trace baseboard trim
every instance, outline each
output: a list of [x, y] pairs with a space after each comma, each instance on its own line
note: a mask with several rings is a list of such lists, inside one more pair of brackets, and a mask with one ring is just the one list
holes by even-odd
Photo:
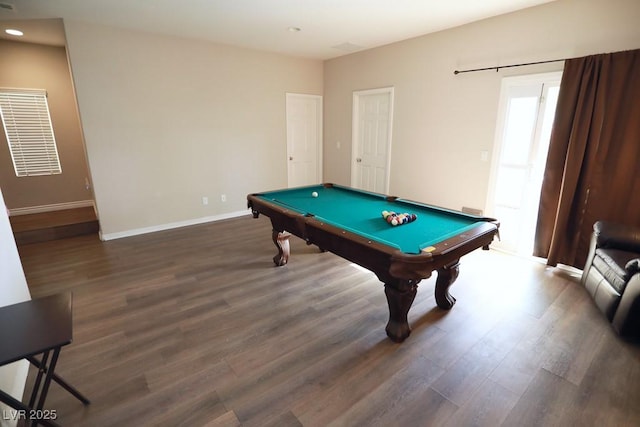
[[88, 207], [95, 207], [93, 200], [81, 200], [83, 201], [68, 202], [55, 204], [35, 206], [20, 208], [9, 209], [9, 216], [15, 216], [39, 213], [57, 211], [61, 210], [81, 208]]
[[100, 240], [105, 241], [112, 240], [144, 234], [195, 225], [239, 217], [250, 214], [250, 212], [244, 210], [217, 215], [204, 217], [188, 220], [154, 226], [135, 229], [120, 232], [110, 233], [100, 233]]

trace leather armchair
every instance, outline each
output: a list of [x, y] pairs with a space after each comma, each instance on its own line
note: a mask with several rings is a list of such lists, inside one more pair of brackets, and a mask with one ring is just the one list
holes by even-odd
[[589, 253], [583, 273], [581, 282], [592, 297], [598, 307], [611, 323], [615, 331], [621, 335], [640, 336], [640, 227], [635, 227], [603, 221], [599, 221], [594, 224]]

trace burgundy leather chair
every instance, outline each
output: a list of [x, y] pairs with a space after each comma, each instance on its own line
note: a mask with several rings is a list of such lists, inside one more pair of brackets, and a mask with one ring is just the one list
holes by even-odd
[[611, 323], [616, 332], [624, 336], [640, 337], [640, 227], [635, 227], [604, 221], [599, 221], [594, 224], [589, 253], [583, 273], [581, 281], [599, 308]]

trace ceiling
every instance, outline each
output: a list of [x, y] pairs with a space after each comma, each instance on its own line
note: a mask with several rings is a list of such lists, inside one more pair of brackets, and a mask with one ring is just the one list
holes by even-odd
[[75, 20], [153, 33], [204, 40], [218, 43], [300, 57], [324, 60], [354, 52], [380, 46], [549, 2], [555, 0], [0, 0], [0, 38], [17, 38], [5, 34], [3, 30], [10, 26], [18, 27], [26, 34], [20, 39], [25, 42], [59, 45], [64, 45], [64, 29], [60, 20]]

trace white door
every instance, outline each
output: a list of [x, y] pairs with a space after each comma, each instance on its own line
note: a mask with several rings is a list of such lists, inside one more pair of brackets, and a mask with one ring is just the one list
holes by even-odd
[[287, 152], [288, 176], [288, 187], [293, 187], [317, 184], [322, 181], [322, 96], [286, 93]]
[[352, 172], [351, 185], [356, 188], [381, 193], [388, 193], [389, 181], [390, 155], [392, 135], [393, 103], [393, 87], [387, 88], [353, 92], [353, 110], [352, 163], [351, 168]]
[[495, 242], [495, 246], [507, 251], [527, 256], [532, 255], [540, 193], [558, 95], [561, 76], [561, 72], [530, 76], [512, 77], [503, 79], [491, 183], [488, 204], [488, 212], [500, 221], [500, 242]]

